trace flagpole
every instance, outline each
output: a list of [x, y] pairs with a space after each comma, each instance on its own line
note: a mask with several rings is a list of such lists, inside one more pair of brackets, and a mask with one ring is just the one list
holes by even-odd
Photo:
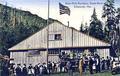
[[48, 13], [47, 26], [48, 26], [47, 31], [47, 50], [46, 48], [47, 54], [47, 68], [48, 66], [48, 57], [49, 45], [49, 12], [50, 0], [48, 0]]

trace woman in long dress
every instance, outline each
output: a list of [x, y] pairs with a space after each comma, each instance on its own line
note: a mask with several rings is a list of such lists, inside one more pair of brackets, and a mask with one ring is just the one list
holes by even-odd
[[81, 58], [79, 62], [79, 68], [80, 76], [82, 76], [83, 68], [83, 59]]

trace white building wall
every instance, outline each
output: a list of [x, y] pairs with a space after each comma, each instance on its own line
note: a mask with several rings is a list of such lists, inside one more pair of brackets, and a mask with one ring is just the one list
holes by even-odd
[[62, 38], [62, 40], [49, 40], [49, 48], [53, 48], [64, 47], [71, 47], [71, 43], [72, 39], [71, 41], [72, 35], [71, 34], [72, 30], [71, 29], [67, 27], [63, 27], [63, 25], [56, 23], [55, 23], [49, 26], [49, 34], [61, 34]]
[[110, 57], [110, 50], [108, 49], [97, 49], [97, 53], [101, 56], [99, 57], [104, 57], [106, 60], [107, 56]]
[[[49, 25], [49, 35], [52, 34], [61, 34], [62, 38], [61, 40], [49, 40], [49, 48], [56, 48], [71, 47], [94, 47], [98, 46], [96, 47], [106, 46], [110, 46], [110, 44], [106, 43], [94, 38], [84, 34], [80, 32], [73, 28], [68, 27], [60, 23], [56, 22], [55, 22]], [[9, 49], [10, 50], [20, 50], [31, 49], [35, 49], [46, 48], [47, 46], [47, 30], [48, 26], [46, 27], [40, 31], [31, 36], [25, 40], [24, 40], [15, 46]]]
[[50, 25], [49, 28], [49, 34], [61, 34], [62, 36], [62, 40], [55, 40], [49, 41], [49, 48], [56, 48], [60, 47], [58, 48], [63, 47], [95, 47], [99, 46], [97, 47], [102, 46], [110, 46], [110, 45], [106, 43], [94, 38], [79, 32], [79, 31], [76, 30], [76, 29], [62, 25], [58, 23], [54, 23]]
[[[66, 26], [60, 23], [56, 22], [55, 22], [49, 25], [49, 34], [61, 34], [62, 38], [62, 40], [49, 40], [49, 48], [59, 48], [76, 47], [80, 47], [78, 48], [85, 47], [97, 47], [106, 46], [110, 46], [110, 44], [106, 43], [91, 37], [82, 33], [81, 33], [78, 31], [72, 28]], [[18, 50], [32, 49], [30, 50], [35, 49], [39, 49], [48, 47], [47, 46], [47, 30], [48, 26], [38, 32], [31, 36], [25, 40], [24, 40], [15, 46], [14, 46], [8, 50], [17, 50], [20, 51]], [[30, 58], [27, 56], [27, 52], [11, 52], [10, 55], [11, 53], [11, 58], [14, 58], [14, 61], [17, 63], [15, 64], [21, 63], [21, 64], [25, 63], [30, 64], [30, 63], [35, 64], [39, 62], [40, 63], [46, 62], [46, 55], [47, 57], [46, 51], [41, 51], [41, 54], [39, 56], [35, 56]], [[101, 50], [103, 51], [98, 51], [102, 58], [103, 55], [104, 57], [108, 56], [109, 52], [108, 50]], [[59, 58], [56, 56], [53, 56], [49, 59], [52, 60], [52, 59], [56, 61]]]
[[101, 41], [97, 40], [94, 38], [90, 37], [87, 35], [80, 33], [77, 31], [73, 31], [73, 43], [74, 45], [72, 46], [80, 47], [78, 46], [83, 47], [95, 47], [99, 46], [97, 47], [102, 46], [106, 46], [108, 44], [106, 44]]
[[39, 63], [41, 64], [45, 62], [46, 64], [47, 58], [47, 52], [45, 51], [40, 51], [40, 55], [34, 55], [29, 57], [28, 54], [28, 52], [11, 52], [10, 54], [10, 58], [11, 58], [15, 59], [11, 62], [17, 64], [23, 64], [21, 65], [25, 64], [29, 65], [30, 64], [35, 65]]

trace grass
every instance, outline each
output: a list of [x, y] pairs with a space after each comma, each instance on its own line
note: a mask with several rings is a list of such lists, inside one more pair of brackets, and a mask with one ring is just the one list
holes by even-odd
[[[84, 73], [83, 76], [120, 76], [120, 74], [116, 75], [112, 75], [110, 72], [98, 73], [90, 75], [88, 71], [87, 73]], [[67, 73], [61, 73], [57, 74], [45, 75], [46, 76], [69, 76], [69, 74]], [[74, 71], [73, 76], [79, 76], [81, 75], [77, 72], [75, 72]], [[71, 74], [71, 76], [72, 76], [72, 75]]]

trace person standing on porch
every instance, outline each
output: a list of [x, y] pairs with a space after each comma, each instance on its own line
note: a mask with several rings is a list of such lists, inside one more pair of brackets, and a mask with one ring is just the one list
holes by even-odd
[[83, 68], [83, 59], [81, 58], [79, 62], [79, 68], [80, 76], [82, 76]]

